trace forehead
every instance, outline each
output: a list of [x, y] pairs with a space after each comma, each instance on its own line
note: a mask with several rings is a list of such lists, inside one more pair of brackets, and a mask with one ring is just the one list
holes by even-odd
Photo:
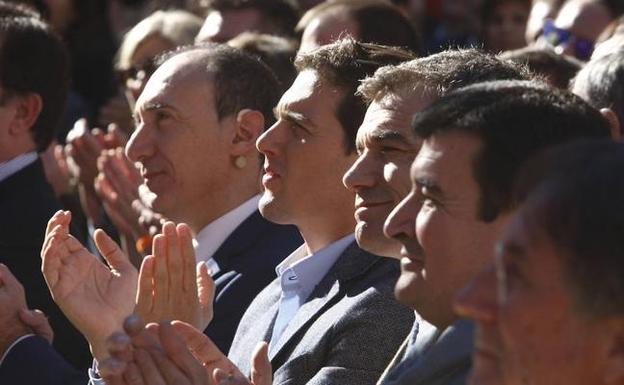
[[400, 134], [406, 141], [415, 146], [419, 143], [418, 139], [411, 129], [411, 122], [414, 115], [424, 109], [432, 102], [434, 98], [425, 94], [421, 88], [414, 91], [409, 91], [394, 93], [390, 93], [372, 102], [367, 109], [363, 122], [358, 131], [357, 136], [357, 141], [366, 143], [367, 137], [373, 135], [382, 135], [386, 132], [392, 132]]
[[474, 177], [473, 166], [475, 158], [482, 145], [482, 141], [476, 136], [454, 130], [441, 133], [437, 133], [424, 140], [421, 148], [412, 165], [411, 172], [411, 178], [414, 183], [427, 179], [448, 193], [455, 193], [459, 197], [478, 200], [478, 186]]
[[336, 120], [335, 113], [338, 104], [343, 95], [343, 91], [339, 88], [334, 86], [323, 80], [316, 70], [307, 69], [299, 73], [292, 85], [283, 95], [278, 104], [278, 110], [284, 109], [302, 114], [309, 119], [316, 120], [326, 118]]
[[212, 100], [212, 82], [206, 73], [200, 69], [202, 68], [201, 62], [198, 58], [188, 54], [180, 54], [168, 60], [159, 67], [149, 79], [144, 90], [141, 94], [137, 102], [137, 110], [148, 103], [159, 103], [179, 105], [180, 108], [193, 108], [196, 106], [205, 108], [207, 102], [202, 102], [208, 100]]

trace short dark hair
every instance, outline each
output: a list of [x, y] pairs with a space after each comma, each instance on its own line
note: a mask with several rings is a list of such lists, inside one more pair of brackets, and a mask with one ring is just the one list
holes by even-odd
[[569, 55], [557, 55], [551, 47], [534, 47], [532, 46], [505, 52], [499, 56], [503, 59], [526, 65], [532, 72], [543, 77], [546, 82], [558, 88], [564, 89], [568, 88], [571, 80], [583, 66], [583, 62]]
[[624, 123], [624, 51], [619, 51], [591, 61], [580, 71], [574, 81], [574, 89], [591, 104], [598, 109], [603, 108], [610, 108], [614, 111], [621, 123]]
[[520, 210], [526, 221], [529, 238], [537, 240], [550, 240], [561, 258], [564, 274], [564, 282], [570, 289], [574, 305], [579, 313], [597, 317], [624, 313], [624, 233], [624, 173], [624, 144], [607, 140], [590, 140], [571, 143], [552, 149], [529, 161], [521, 172], [514, 192], [518, 200], [527, 198]]
[[439, 97], [452, 90], [476, 83], [492, 80], [529, 80], [532, 75], [524, 66], [504, 61], [491, 54], [474, 49], [451, 49], [422, 58], [416, 59], [396, 65], [386, 66], [379, 68], [374, 75], [363, 80], [358, 90], [368, 103], [382, 98], [388, 94], [395, 94], [402, 91], [413, 92], [420, 89]]
[[516, 205], [511, 196], [513, 182], [520, 167], [531, 155], [544, 148], [578, 138], [610, 138], [610, 126], [598, 111], [575, 95], [534, 81], [506, 81], [502, 80], [476, 84], [449, 93], [415, 116], [412, 126], [417, 136], [426, 139], [436, 134], [455, 130], [475, 135], [484, 145], [474, 159], [473, 168], [474, 177], [480, 187], [479, 218], [487, 223], [495, 220], [499, 214], [513, 209]]
[[309, 25], [311, 21], [323, 15], [340, 10], [345, 12], [358, 26], [358, 41], [383, 45], [403, 47], [419, 54], [423, 51], [421, 39], [409, 19], [394, 5], [384, 0], [331, 0], [319, 4], [306, 12], [297, 25], [296, 32], [302, 32]]
[[244, 109], [251, 109], [259, 111], [265, 116], [265, 128], [273, 124], [274, 120], [273, 110], [280, 96], [279, 85], [274, 73], [259, 59], [239, 49], [222, 44], [203, 43], [179, 48], [159, 56], [156, 61], [157, 66], [178, 55], [192, 52], [201, 54], [208, 78], [214, 82], [215, 104], [217, 115], [219, 119], [235, 114]]
[[391, 47], [368, 43], [358, 42], [351, 38], [346, 38], [306, 53], [300, 53], [295, 60], [295, 66], [299, 72], [309, 69], [316, 71], [320, 77], [331, 84], [344, 90], [344, 95], [336, 108], [335, 113], [345, 132], [345, 147], [348, 153], [352, 153], [355, 149], [355, 138], [357, 131], [363, 120], [366, 110], [366, 104], [360, 95], [355, 94], [361, 79], [373, 74], [380, 66], [393, 64], [397, 64], [403, 61], [413, 59], [414, 55], [410, 52], [396, 47]]
[[257, 10], [263, 15], [262, 19], [265, 25], [270, 27], [269, 29], [275, 34], [282, 36], [286, 36], [293, 37], [295, 33], [295, 28], [300, 15], [299, 10], [294, 2], [287, 0], [208, 0], [206, 5], [208, 9], [222, 11], [253, 8]]
[[280, 84], [280, 90], [283, 94], [290, 86], [296, 77], [297, 72], [294, 66], [294, 59], [297, 53], [298, 43], [294, 40], [279, 36], [255, 33], [256, 32], [245, 32], [237, 36], [227, 42], [228, 45], [241, 49], [261, 59], [267, 66], [273, 70]]
[[38, 152], [42, 152], [49, 146], [57, 131], [63, 114], [68, 93], [69, 77], [68, 55], [64, 46], [60, 39], [47, 23], [41, 20], [38, 14], [23, 10], [9, 3], [0, 2], [0, 14], [5, 15], [0, 18], [0, 82], [4, 93], [3, 98], [33, 93], [38, 94], [42, 100], [42, 110], [30, 130]]

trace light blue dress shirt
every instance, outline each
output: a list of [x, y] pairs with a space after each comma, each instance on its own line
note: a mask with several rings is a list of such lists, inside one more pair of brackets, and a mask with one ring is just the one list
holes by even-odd
[[306, 301], [318, 284], [327, 273], [347, 247], [355, 240], [354, 234], [350, 234], [332, 243], [313, 254], [308, 254], [306, 246], [302, 246], [289, 255], [285, 260], [276, 267], [276, 272], [279, 277], [282, 291], [276, 320], [274, 324], [269, 349], [277, 344], [284, 331], [299, 309]]

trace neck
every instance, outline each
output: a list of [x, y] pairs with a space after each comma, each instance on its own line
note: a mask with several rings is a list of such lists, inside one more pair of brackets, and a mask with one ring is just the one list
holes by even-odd
[[352, 215], [349, 219], [345, 219], [341, 221], [336, 220], [323, 223], [319, 223], [316, 225], [311, 224], [305, 225], [297, 225], [305, 243], [308, 253], [312, 254], [326, 247], [332, 243], [354, 232], [355, 222]]

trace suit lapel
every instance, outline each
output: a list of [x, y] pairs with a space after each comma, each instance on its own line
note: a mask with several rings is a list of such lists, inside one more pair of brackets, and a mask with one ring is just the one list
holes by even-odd
[[[231, 260], [236, 256], [242, 254], [252, 246], [256, 240], [261, 238], [264, 232], [270, 228], [269, 222], [262, 217], [257, 209], [246, 219], [229, 235], [221, 246], [217, 250], [212, 257], [218, 264], [221, 272], [226, 272], [230, 270]], [[216, 279], [221, 275], [217, 274], [212, 278]]]
[[411, 371], [410, 383], [417, 384], [424, 384], [430, 382], [432, 378], [451, 373], [456, 370], [460, 370], [465, 366], [470, 364], [470, 358], [472, 351], [473, 323], [466, 320], [459, 320], [451, 326], [444, 330], [436, 341], [437, 333], [428, 334], [422, 342], [425, 348], [418, 356], [408, 358], [415, 364]]
[[380, 257], [367, 253], [360, 249], [354, 241], [341, 255], [334, 265], [315, 288], [306, 302], [300, 307], [295, 315], [286, 328], [274, 347], [271, 347], [269, 358], [272, 361], [281, 354], [284, 349], [292, 340], [296, 340], [295, 336], [309, 327], [321, 315], [330, 307], [342, 297], [341, 293], [348, 286], [348, 281], [365, 273]]

